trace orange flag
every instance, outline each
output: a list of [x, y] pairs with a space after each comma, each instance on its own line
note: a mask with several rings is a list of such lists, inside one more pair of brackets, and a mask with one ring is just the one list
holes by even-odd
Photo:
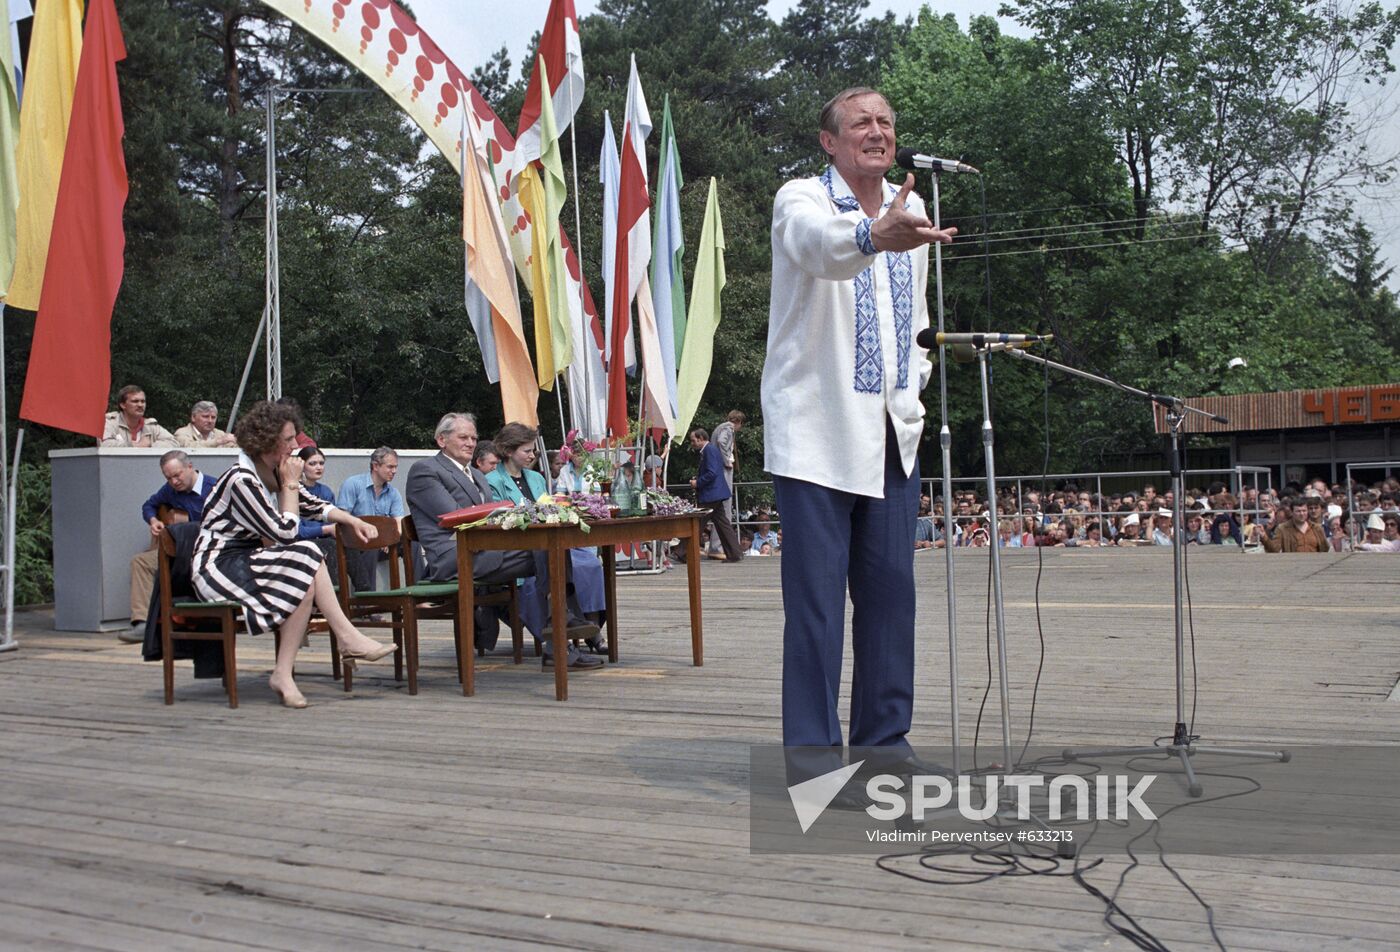
[[[500, 384], [504, 417], [507, 422], [520, 422], [533, 427], [538, 425], [537, 405], [539, 390], [525, 340], [514, 267], [510, 252], [508, 233], [504, 225], [482, 139], [472, 117], [469, 113], [464, 120], [465, 128], [463, 162], [463, 238], [466, 243], [468, 276], [490, 305], [491, 334]], [[487, 355], [488, 348], [483, 340], [482, 352]]]

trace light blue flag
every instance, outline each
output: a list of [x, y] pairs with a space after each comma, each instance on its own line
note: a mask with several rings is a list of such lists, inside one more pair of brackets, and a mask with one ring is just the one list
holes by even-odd
[[[470, 253], [464, 248], [464, 303], [482, 355], [484, 371], [489, 382], [493, 384], [500, 382], [499, 362], [491, 317], [492, 309], [490, 300], [472, 279], [470, 272]], [[461, 182], [465, 202], [468, 188], [480, 187], [468, 178], [469, 172], [473, 171], [473, 163], [465, 159], [471, 155], [466, 113], [464, 110], [460, 134], [460, 154], [464, 159], [461, 164]]]
[[663, 123], [660, 144], [660, 178], [655, 205], [655, 226], [651, 278], [656, 319], [666, 386], [673, 417], [677, 409], [677, 372], [685, 334], [685, 296], [682, 266], [684, 249], [679, 197], [682, 181], [678, 152], [667, 95], [663, 109]]
[[14, 84], [17, 104], [22, 101], [23, 87], [23, 61], [18, 26], [19, 21], [33, 16], [33, 11], [29, 0], [10, 0], [8, 13], [12, 52], [12, 60], [14, 75]]

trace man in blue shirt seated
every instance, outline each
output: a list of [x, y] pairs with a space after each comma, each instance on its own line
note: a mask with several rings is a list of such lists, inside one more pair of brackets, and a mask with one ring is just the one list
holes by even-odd
[[154, 585], [158, 562], [156, 545], [166, 526], [159, 516], [159, 509], [163, 506], [169, 509], [175, 521], [199, 522], [202, 518], [205, 502], [215, 483], [215, 478], [199, 473], [183, 450], [171, 450], [160, 457], [160, 468], [166, 482], [142, 505], [142, 516], [149, 528], [152, 541], [151, 547], [132, 558], [130, 599], [132, 624], [130, 628], [119, 633], [118, 639], [126, 643], [143, 642], [149, 605]]
[[754, 533], [750, 554], [760, 553], [765, 544], [770, 546], [770, 554], [777, 554], [780, 549], [780, 540], [777, 532], [771, 528], [769, 513], [764, 509], [760, 509], [755, 515], [758, 524]]
[[[339, 491], [336, 506], [358, 516], [387, 516], [402, 519], [407, 513], [402, 495], [391, 484], [397, 472], [398, 458], [396, 451], [389, 446], [381, 446], [371, 454], [369, 472], [354, 475], [345, 480]], [[347, 553], [347, 571], [355, 591], [370, 591], [374, 589], [376, 558], [387, 558], [387, 550], [382, 550], [377, 554], [373, 552]]]

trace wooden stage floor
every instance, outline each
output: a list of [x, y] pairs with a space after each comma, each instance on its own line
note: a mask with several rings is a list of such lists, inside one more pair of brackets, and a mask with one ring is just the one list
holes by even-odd
[[[280, 709], [266, 685], [270, 640], [240, 643], [241, 709], [228, 710], [217, 682], [194, 682], [181, 664], [174, 707], [162, 705], [160, 669], [111, 636], [52, 632], [43, 614], [24, 615], [20, 651], [0, 656], [0, 947], [55, 949], [654, 949], [1131, 949], [1102, 922], [1102, 905], [1067, 878], [1026, 878], [955, 887], [919, 884], [878, 870], [869, 856], [752, 856], [748, 850], [747, 744], [778, 742], [782, 618], [778, 558], [704, 566], [706, 666], [691, 668], [684, 574], [622, 579], [622, 665], [570, 678], [570, 702], [554, 702], [552, 677], [499, 656], [483, 659], [474, 699], [458, 693], [447, 628], [436, 622], [425, 630], [421, 695], [410, 698], [387, 666], [362, 667], [351, 696], [328, 680], [324, 638], [303, 655], [300, 683], [313, 705], [303, 712]], [[1197, 730], [1213, 743], [1400, 745], [1400, 557], [1268, 556], [1193, 550], [1190, 573], [1201, 673]], [[1036, 738], [1047, 743], [1138, 742], [1170, 730], [1172, 714], [1170, 555], [1162, 550], [1046, 552], [1041, 601], [1048, 655], [1037, 708]], [[1176, 867], [1213, 907], [1222, 939], [1231, 950], [1400, 949], [1400, 857], [1173, 857]], [[915, 744], [949, 742], [942, 554], [918, 555], [921, 612]], [[1130, 876], [1121, 901], [1171, 948], [1213, 948], [1202, 908], [1151, 859]], [[1035, 553], [1011, 551], [1005, 559], [1014, 719], [1023, 732], [1036, 660]], [[963, 557], [958, 569], [964, 735], [969, 735], [983, 683], [986, 555]], [[1107, 891], [1125, 862], [1113, 856], [1092, 876]]]

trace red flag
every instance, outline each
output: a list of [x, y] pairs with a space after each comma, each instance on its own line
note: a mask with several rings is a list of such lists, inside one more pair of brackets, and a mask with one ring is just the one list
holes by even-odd
[[620, 164], [616, 245], [614, 257], [613, 327], [612, 348], [609, 357], [608, 427], [614, 437], [623, 437], [628, 431], [627, 401], [624, 351], [630, 320], [630, 306], [646, 275], [652, 249], [645, 144], [652, 127], [633, 56], [631, 62]]
[[540, 37], [536, 59], [518, 122], [517, 147], [527, 161], [538, 159], [542, 153], [540, 120], [542, 113], [542, 98], [545, 93], [542, 87], [540, 64], [544, 63], [557, 131], [560, 135], [568, 127], [579, 108], [584, 94], [585, 84], [577, 18], [573, 0], [551, 0], [544, 27]]
[[124, 132], [116, 70], [126, 52], [113, 0], [90, 0], [44, 278], [20, 416], [35, 422], [101, 438], [110, 387], [110, 319], [123, 273], [124, 237], [122, 215], [129, 188], [121, 142]]

